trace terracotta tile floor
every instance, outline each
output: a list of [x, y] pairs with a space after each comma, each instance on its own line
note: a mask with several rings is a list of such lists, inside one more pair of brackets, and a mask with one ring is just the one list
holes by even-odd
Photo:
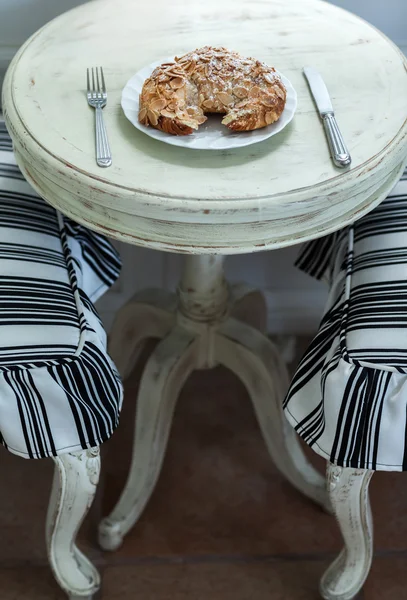
[[[100, 552], [95, 541], [96, 522], [112, 507], [125, 480], [130, 454], [135, 401], [140, 373], [139, 367], [126, 384], [126, 402], [121, 425], [117, 433], [105, 447], [103, 476], [98, 496], [80, 535], [82, 545], [100, 568], [103, 576], [102, 600], [310, 600], [318, 600], [318, 579], [340, 547], [340, 537], [333, 518], [325, 514], [290, 487], [276, 470], [268, 456], [245, 391], [237, 380], [223, 369], [195, 374], [187, 383], [178, 404], [168, 450], [161, 477], [146, 511], [119, 551], [112, 554]], [[51, 461], [25, 461], [0, 450], [0, 535], [0, 600], [64, 600], [64, 595], [55, 584], [47, 566], [43, 533], [52, 469]], [[365, 600], [399, 600], [407, 597], [407, 480], [403, 474], [378, 474], [373, 479], [371, 490], [375, 529], [376, 556], [371, 574], [361, 597]], [[312, 460], [323, 470], [323, 463], [311, 453]]]

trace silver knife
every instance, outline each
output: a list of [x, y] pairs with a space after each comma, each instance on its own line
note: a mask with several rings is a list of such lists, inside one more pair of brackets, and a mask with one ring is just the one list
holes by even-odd
[[351, 163], [351, 157], [345, 143], [337, 123], [329, 94], [325, 84], [321, 76], [318, 71], [311, 67], [305, 67], [303, 71], [307, 80], [319, 112], [324, 126], [330, 149], [333, 162], [338, 167], [348, 167]]

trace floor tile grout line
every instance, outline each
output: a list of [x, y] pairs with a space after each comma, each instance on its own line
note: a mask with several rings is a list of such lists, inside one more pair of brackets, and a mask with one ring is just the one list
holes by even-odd
[[[105, 558], [105, 562], [106, 566], [150, 565], [152, 566], [184, 564], [251, 564], [273, 562], [313, 562], [333, 560], [337, 556], [338, 552], [315, 552], [317, 553], [254, 555], [183, 555], [171, 557], [159, 556], [126, 556], [114, 555]], [[407, 558], [407, 550], [383, 550], [375, 553], [374, 558]]]
[[[167, 565], [192, 564], [255, 564], [277, 562], [293, 562], [318, 561], [328, 558], [326, 554], [321, 555], [262, 555], [258, 556], [236, 555], [216, 555], [194, 556], [188, 555], [173, 557], [162, 557], [158, 556], [142, 557], [123, 557], [117, 556], [107, 560], [107, 566], [149, 565], [154, 566]], [[335, 555], [333, 554], [328, 556], [333, 559]]]
[[[191, 555], [165, 556], [122, 556], [101, 551], [97, 554], [97, 547], [90, 549], [83, 548], [79, 543], [82, 550], [99, 570], [103, 570], [110, 567], [148, 565], [155, 566], [166, 565], [195, 564], [256, 564], [278, 562], [326, 562], [331, 561], [337, 556], [338, 552], [323, 552], [292, 554], [269, 554], [249, 555], [241, 554], [231, 555], [227, 554], [221, 555]], [[31, 568], [41, 568], [49, 566], [48, 560], [44, 557], [43, 559], [12, 560], [0, 560], [0, 569], [11, 569], [24, 567]], [[374, 559], [399, 558], [407, 558], [407, 549], [391, 549], [389, 550], [379, 550], [374, 553]]]

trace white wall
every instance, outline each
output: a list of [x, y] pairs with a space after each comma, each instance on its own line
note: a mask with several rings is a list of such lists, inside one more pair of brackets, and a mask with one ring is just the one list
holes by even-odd
[[5, 44], [11, 46], [15, 46], [22, 43], [25, 39], [39, 28], [46, 22], [65, 11], [84, 2], [84, 0], [0, 0], [0, 35], [1, 45]]
[[373, 24], [400, 46], [407, 47], [407, 0], [330, 0], [331, 3], [346, 9], [360, 16]]
[[[298, 248], [291, 248], [280, 251], [228, 258], [226, 264], [228, 276], [234, 281], [245, 281], [263, 290], [266, 294], [270, 310], [269, 326], [271, 331], [311, 332], [315, 330], [325, 302], [325, 290], [323, 285], [300, 273], [292, 266]], [[182, 261], [180, 257], [127, 246], [121, 246], [124, 267], [121, 279], [118, 284], [99, 304], [99, 310], [109, 326], [116, 309], [138, 289], [153, 286], [162, 286], [174, 288], [179, 277]], [[60, 13], [87, 0], [0, 0], [0, 86], [3, 71], [16, 50], [26, 38], [48, 20]], [[332, 0], [332, 3], [352, 11], [374, 24], [407, 51], [407, 0]]]

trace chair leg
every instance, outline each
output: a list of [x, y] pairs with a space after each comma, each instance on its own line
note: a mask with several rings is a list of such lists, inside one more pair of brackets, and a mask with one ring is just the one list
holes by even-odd
[[328, 489], [332, 505], [345, 543], [345, 547], [337, 558], [330, 566], [321, 579], [320, 588], [322, 597], [326, 600], [352, 600], [361, 589], [369, 573], [372, 561], [373, 545], [372, 524], [368, 488], [373, 471], [360, 469], [337, 467], [329, 463], [327, 470], [327, 477]]
[[93, 595], [100, 588], [100, 577], [97, 570], [75, 545], [75, 539], [78, 531], [92, 503], [99, 478], [100, 466], [100, 459], [99, 448], [95, 448], [78, 452], [64, 454], [55, 458], [55, 470], [53, 484], [47, 517], [46, 534], [49, 561], [55, 577], [59, 585], [67, 594], [70, 600], [91, 600]]

